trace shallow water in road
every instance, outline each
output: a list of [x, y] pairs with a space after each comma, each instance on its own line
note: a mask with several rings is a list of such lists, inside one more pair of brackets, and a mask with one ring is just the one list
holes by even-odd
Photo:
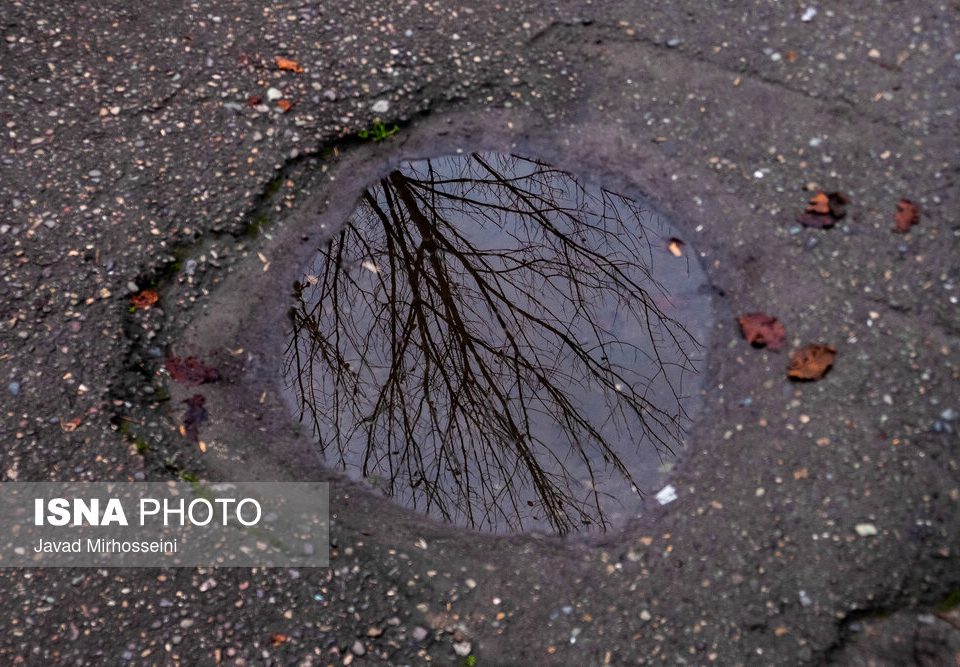
[[682, 446], [699, 400], [703, 346], [710, 326], [711, 308], [705, 277], [691, 246], [680, 241], [678, 232], [642, 202], [581, 181], [537, 160], [494, 153], [474, 153], [405, 163], [367, 188], [346, 224], [322, 248], [295, 287], [294, 325], [286, 358], [286, 374], [300, 417], [312, 426], [327, 461], [366, 481], [399, 503], [464, 526], [491, 532], [542, 530], [563, 533], [614, 527], [641, 510], [641, 493], [656, 492]]

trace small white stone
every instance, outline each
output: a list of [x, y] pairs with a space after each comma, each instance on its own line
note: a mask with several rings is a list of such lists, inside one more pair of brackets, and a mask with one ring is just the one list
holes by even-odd
[[283, 93], [278, 89], [272, 87], [267, 90], [267, 96], [268, 100], [273, 101], [279, 100], [283, 97]]
[[874, 536], [878, 534], [877, 528], [873, 524], [867, 523], [860, 523], [855, 526], [855, 530], [859, 536], [864, 537], [870, 536]]
[[385, 100], [378, 100], [373, 104], [371, 108], [374, 113], [384, 113], [388, 111], [390, 107], [389, 101]]
[[807, 7], [801, 17], [802, 22], [808, 22], [812, 21], [817, 14], [817, 9], [813, 7]]

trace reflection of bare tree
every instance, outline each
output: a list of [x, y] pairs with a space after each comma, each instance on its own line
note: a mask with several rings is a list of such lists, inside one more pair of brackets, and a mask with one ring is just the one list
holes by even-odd
[[526, 517], [537, 516], [562, 533], [586, 524], [605, 524], [597, 481], [612, 471], [632, 483], [633, 477], [618, 452], [646, 441], [664, 453], [681, 435], [684, 417], [680, 381], [692, 366], [686, 351], [696, 341], [660, 307], [668, 301], [649, 271], [651, 247], [636, 202], [605, 190], [587, 190], [565, 173], [535, 161], [492, 154], [474, 154], [468, 157], [425, 161], [394, 171], [365, 193], [355, 214], [321, 251], [314, 275], [295, 285], [294, 334], [287, 355], [304, 416], [309, 413], [324, 451], [335, 449], [342, 463], [352, 462], [409, 503], [477, 527], [519, 527]]

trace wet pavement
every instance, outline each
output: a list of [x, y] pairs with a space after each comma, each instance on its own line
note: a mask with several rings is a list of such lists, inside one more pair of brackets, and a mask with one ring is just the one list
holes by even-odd
[[[331, 570], [3, 570], [2, 656], [11, 664], [70, 663], [417, 664], [606, 664], [780, 664], [956, 661], [956, 618], [944, 604], [960, 585], [957, 415], [960, 410], [956, 109], [960, 107], [958, 7], [925, 2], [896, 13], [866, 1], [805, 7], [775, 3], [635, 3], [457, 8], [429, 4], [264, 6], [226, 3], [141, 7], [13, 2], [1, 9], [4, 132], [0, 208], [4, 479], [335, 478]], [[324, 469], [308, 434], [288, 413], [280, 373], [290, 286], [317, 251], [317, 218], [346, 220], [363, 189], [404, 160], [455, 153], [459, 149], [531, 155], [617, 191], [640, 194], [673, 222], [707, 271], [716, 313], [703, 368], [706, 392], [684, 459], [670, 480], [679, 497], [600, 537], [484, 536], [432, 522]], [[193, 353], [218, 369], [223, 380], [203, 387], [210, 418], [200, 429], [208, 452], [178, 434], [187, 389], [169, 381], [163, 359]], [[836, 367], [821, 381], [796, 385], [785, 378], [789, 351], [812, 342], [836, 346]], [[741, 339], [735, 316], [758, 310], [776, 315], [788, 330], [786, 351], [754, 350]], [[795, 221], [818, 189], [848, 194], [848, 214], [831, 229], [807, 229]], [[922, 220], [906, 235], [891, 232], [900, 198], [918, 202]], [[151, 287], [160, 299], [147, 311], [129, 298]], [[376, 117], [399, 131], [376, 142]], [[278, 67], [278, 55], [297, 61], [297, 69]]]

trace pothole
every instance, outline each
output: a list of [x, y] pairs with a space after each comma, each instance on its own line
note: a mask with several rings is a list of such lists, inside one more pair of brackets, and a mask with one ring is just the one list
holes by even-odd
[[398, 503], [463, 526], [495, 533], [538, 529], [563, 533], [610, 528], [641, 512], [644, 493], [657, 489], [682, 451], [686, 434], [697, 409], [703, 344], [710, 326], [711, 306], [705, 276], [692, 248], [645, 202], [590, 184], [537, 160], [495, 153], [474, 153], [407, 162], [367, 188], [347, 221], [324, 244], [294, 289], [293, 328], [285, 358], [289, 397], [300, 418], [310, 425], [327, 462], [368, 483]]

